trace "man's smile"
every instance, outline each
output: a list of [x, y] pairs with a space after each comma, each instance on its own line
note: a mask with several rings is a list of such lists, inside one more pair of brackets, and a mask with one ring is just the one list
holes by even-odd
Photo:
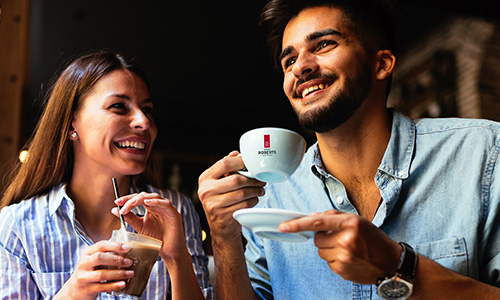
[[302, 99], [311, 94], [316, 92], [325, 90], [329, 88], [334, 82], [335, 80], [331, 78], [327, 78], [321, 77], [323, 78], [318, 78], [309, 80], [304, 82], [299, 80], [297, 83], [297, 87], [296, 88], [294, 92], [293, 90], [293, 97], [296, 98], [300, 98]]

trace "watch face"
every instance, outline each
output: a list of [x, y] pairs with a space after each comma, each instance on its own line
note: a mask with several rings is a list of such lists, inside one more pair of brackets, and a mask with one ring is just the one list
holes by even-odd
[[397, 281], [391, 280], [393, 281], [387, 281], [381, 284], [379, 288], [379, 292], [383, 295], [385, 299], [399, 299], [406, 296], [409, 296], [410, 290], [407, 284], [403, 282]]

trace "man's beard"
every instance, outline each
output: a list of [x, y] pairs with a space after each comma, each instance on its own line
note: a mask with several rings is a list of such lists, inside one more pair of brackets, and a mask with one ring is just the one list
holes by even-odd
[[[343, 124], [351, 118], [367, 97], [371, 87], [371, 72], [369, 66], [365, 66], [356, 78], [353, 77], [347, 78], [345, 88], [337, 90], [335, 94], [329, 99], [328, 103], [324, 106], [313, 109], [302, 114], [296, 113], [300, 125], [305, 128], [312, 130], [318, 133], [323, 133], [333, 130]], [[331, 75], [321, 76], [328, 78], [338, 77]]]

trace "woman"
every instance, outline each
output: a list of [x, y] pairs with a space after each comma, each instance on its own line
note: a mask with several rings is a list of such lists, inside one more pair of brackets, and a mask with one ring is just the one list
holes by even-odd
[[[81, 56], [68, 65], [54, 83], [43, 114], [29, 145], [27, 161], [16, 168], [13, 178], [1, 201], [0, 228], [0, 268], [4, 273], [0, 285], [0, 299], [120, 299], [110, 293], [122, 290], [125, 286], [125, 280], [133, 276], [133, 272], [115, 267], [129, 267], [132, 262], [118, 255], [129, 252], [130, 246], [108, 241], [113, 231], [120, 228], [117, 205], [123, 206], [121, 211], [128, 225], [127, 231], [133, 231], [162, 240], [160, 258], [154, 267], [142, 299], [191, 299], [212, 298], [212, 289], [209, 285], [207, 259], [202, 249], [199, 219], [190, 200], [180, 193], [168, 190], [162, 191], [146, 184], [144, 173], [157, 131], [152, 115], [153, 104], [150, 97], [146, 76], [136, 63], [114, 53], [100, 51]], [[120, 194], [127, 195], [115, 201], [112, 177], [117, 179]]]

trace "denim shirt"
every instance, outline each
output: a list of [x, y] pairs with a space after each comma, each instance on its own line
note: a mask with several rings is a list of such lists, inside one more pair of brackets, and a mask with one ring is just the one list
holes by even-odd
[[[396, 241], [403, 241], [413, 246], [417, 252], [456, 272], [495, 286], [500, 286], [500, 171], [497, 167], [500, 148], [500, 124], [485, 120], [461, 119], [424, 119], [413, 121], [392, 109], [393, 118], [391, 137], [381, 163], [374, 179], [382, 197], [382, 202], [372, 222]], [[262, 299], [380, 299], [374, 285], [363, 285], [344, 280], [330, 269], [326, 262], [319, 257], [312, 239], [302, 243], [289, 243], [263, 239], [244, 228], [243, 232], [248, 242], [245, 254], [250, 277], [255, 291]], [[261, 198], [257, 207], [281, 208], [308, 213], [336, 209], [343, 212], [357, 214], [355, 207], [350, 203], [343, 184], [324, 170], [316, 143], [309, 148], [296, 172], [287, 181], [266, 185], [266, 195]]]

